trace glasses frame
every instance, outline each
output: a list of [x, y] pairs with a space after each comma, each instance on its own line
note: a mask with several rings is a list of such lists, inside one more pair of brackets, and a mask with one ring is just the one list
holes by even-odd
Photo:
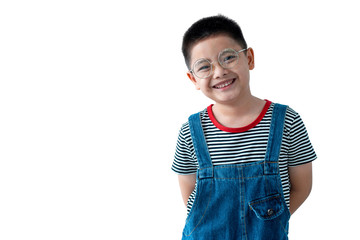
[[[198, 78], [203, 79], [207, 78], [213, 74], [214, 67], [213, 66], [213, 62], [215, 61], [210, 62], [208, 59], [204, 58], [199, 58], [201, 59], [196, 60], [194, 64], [193, 65], [192, 69], [189, 70], [189, 72]], [[209, 62], [211, 68], [209, 74], [205, 77], [201, 77], [197, 76], [195, 72], [194, 73], [194, 69], [195, 65], [200, 61], [205, 61]], [[218, 60], [219, 65], [225, 69], [230, 69], [234, 67], [224, 67], [220, 62], [220, 57], [221, 53], [222, 53], [227, 50], [232, 50], [237, 53], [237, 57], [235, 65], [238, 63], [239, 55], [239, 53], [243, 52], [249, 49], [249, 48], [238, 50], [240, 51], [237, 51], [231, 48], [227, 48], [219, 52], [217, 62]]]

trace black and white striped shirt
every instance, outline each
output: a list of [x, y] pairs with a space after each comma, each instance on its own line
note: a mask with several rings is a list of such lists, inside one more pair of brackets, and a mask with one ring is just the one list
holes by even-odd
[[[224, 127], [214, 118], [211, 105], [202, 111], [200, 115], [204, 133], [213, 166], [229, 164], [245, 163], [264, 160], [265, 156], [269, 131], [274, 104], [268, 100], [263, 110], [255, 121], [246, 127], [236, 129]], [[290, 184], [289, 180], [288, 167], [292, 167], [311, 162], [317, 158], [310, 141], [304, 124], [298, 113], [289, 107], [286, 113], [282, 144], [280, 149], [279, 164], [282, 185], [286, 202], [289, 208], [290, 200]], [[185, 175], [197, 173], [198, 164], [192, 141], [188, 121], [181, 128], [179, 133], [174, 160], [172, 166], [172, 170], [179, 174]], [[190, 211], [196, 194], [196, 187], [189, 198], [187, 206], [188, 213]]]

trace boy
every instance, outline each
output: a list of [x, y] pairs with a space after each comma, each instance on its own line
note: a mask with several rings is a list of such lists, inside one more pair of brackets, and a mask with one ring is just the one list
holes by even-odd
[[172, 170], [179, 174], [179, 181], [182, 197], [188, 209], [188, 215], [181, 239], [216, 239], [247, 239], [251, 240], [258, 239], [274, 240], [287, 239], [289, 218], [305, 200], [310, 193], [312, 184], [312, 161], [316, 159], [316, 155], [309, 140], [305, 127], [299, 115], [292, 108], [255, 97], [251, 93], [249, 83], [249, 70], [254, 69], [254, 52], [252, 48], [248, 48], [240, 28], [235, 21], [221, 15], [201, 19], [193, 24], [184, 35], [182, 49], [188, 70], [187, 75], [196, 87], [216, 103], [196, 114], [192, 115], [180, 130]]

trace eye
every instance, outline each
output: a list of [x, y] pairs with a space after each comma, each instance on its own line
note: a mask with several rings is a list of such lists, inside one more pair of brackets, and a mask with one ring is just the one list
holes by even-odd
[[225, 56], [223, 60], [223, 62], [228, 63], [229, 63], [235, 60], [236, 58], [236, 56], [234, 55], [227, 55], [229, 56]]
[[211, 67], [211, 65], [207, 60], [204, 60], [200, 61], [196, 63], [194, 68], [196, 72], [203, 72], [210, 71]]
[[197, 71], [199, 72], [202, 71], [206, 71], [210, 69], [210, 66], [206, 65], [199, 67]]
[[236, 62], [238, 58], [238, 53], [234, 50], [230, 48], [226, 48], [228, 49], [225, 49], [221, 52], [220, 53], [218, 59], [220, 64], [221, 64], [228, 67], [229, 63], [231, 66], [231, 64], [236, 63]]

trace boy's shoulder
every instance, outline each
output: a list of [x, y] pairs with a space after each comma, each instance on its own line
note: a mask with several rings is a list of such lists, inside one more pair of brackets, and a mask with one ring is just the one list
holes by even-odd
[[181, 130], [185, 129], [185, 130], [189, 129], [189, 118], [194, 115], [200, 115], [200, 117], [201, 121], [205, 120], [209, 117], [208, 113], [208, 109], [211, 105], [197, 112], [190, 114], [187, 118], [186, 122], [183, 123], [181, 129]]

